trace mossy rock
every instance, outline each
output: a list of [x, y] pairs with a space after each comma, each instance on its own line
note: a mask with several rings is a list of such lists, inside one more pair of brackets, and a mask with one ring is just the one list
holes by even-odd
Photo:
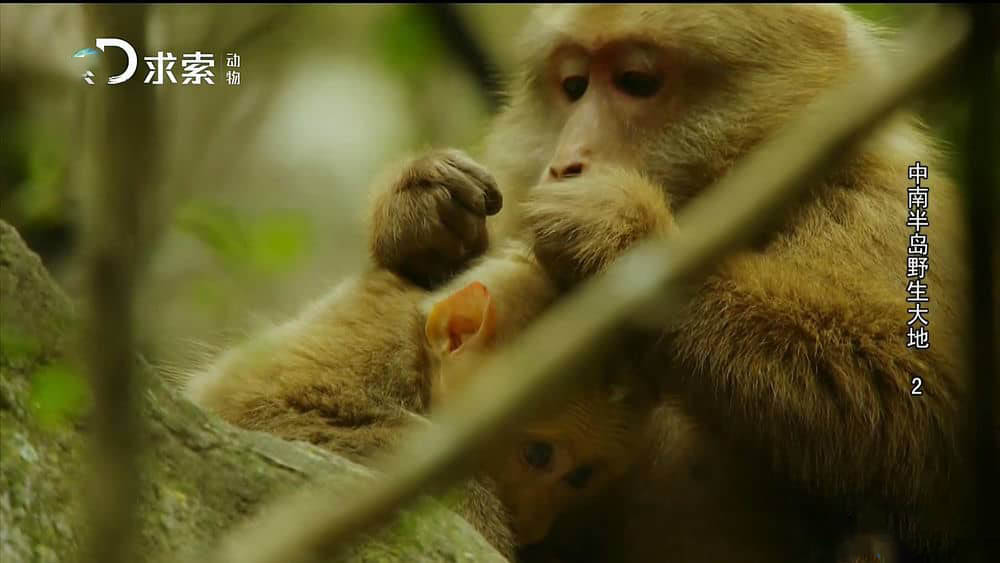
[[[76, 561], [83, 536], [79, 497], [84, 483], [88, 441], [85, 418], [76, 418], [59, 425], [43, 424], [33, 403], [33, 383], [46, 367], [62, 365], [71, 344], [75, 317], [70, 299], [57, 287], [35, 254], [27, 249], [15, 229], [0, 220], [0, 470], [0, 559], [3, 563]], [[179, 397], [144, 365], [139, 367], [149, 386], [141, 405], [147, 422], [136, 561], [194, 561], [202, 549], [277, 497], [311, 481], [328, 480], [343, 484], [345, 491], [357, 490], [357, 482], [378, 478], [370, 470], [309, 444], [287, 442], [268, 435], [236, 429]], [[506, 561], [467, 522], [432, 499], [424, 497], [406, 508], [383, 530], [349, 550], [340, 560], [365, 562]]]

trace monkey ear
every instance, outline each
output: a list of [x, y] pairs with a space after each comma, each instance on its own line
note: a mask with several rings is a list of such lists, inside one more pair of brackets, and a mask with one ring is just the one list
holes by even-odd
[[496, 320], [495, 308], [487, 288], [481, 282], [473, 282], [434, 305], [428, 314], [425, 327], [426, 338], [433, 351], [441, 355], [455, 352], [473, 339], [482, 344], [488, 344], [493, 337]]

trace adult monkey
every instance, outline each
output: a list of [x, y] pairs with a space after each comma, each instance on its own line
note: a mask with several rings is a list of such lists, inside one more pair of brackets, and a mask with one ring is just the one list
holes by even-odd
[[[836, 168], [815, 181], [810, 202], [787, 215], [780, 233], [717, 266], [683, 310], [652, 332], [654, 374], [667, 392], [680, 396], [697, 421], [749, 457], [760, 456], [775, 480], [794, 483], [825, 507], [847, 518], [858, 513], [895, 531], [910, 549], [934, 556], [961, 549], [966, 540], [969, 462], [959, 445], [960, 404], [966, 385], [958, 365], [963, 279], [955, 196], [931, 145], [911, 119], [901, 115]], [[727, 171], [733, 163], [807, 106], [818, 94], [859, 69], [881, 70], [881, 45], [863, 23], [840, 6], [585, 6], [540, 7], [526, 35], [523, 68], [489, 138], [486, 162], [508, 199], [493, 236], [532, 236], [540, 261], [565, 288], [604, 268], [635, 241], [674, 229], [672, 214]], [[377, 262], [428, 286], [441, 282], [487, 249], [485, 217], [500, 210], [500, 197], [487, 170], [454, 150], [418, 158], [377, 202], [372, 250]], [[918, 160], [930, 166], [929, 226], [920, 228], [930, 241], [930, 267], [924, 280], [932, 295], [933, 343], [926, 351], [907, 348], [907, 238], [907, 166]], [[923, 379], [923, 395], [911, 395], [913, 377]]]

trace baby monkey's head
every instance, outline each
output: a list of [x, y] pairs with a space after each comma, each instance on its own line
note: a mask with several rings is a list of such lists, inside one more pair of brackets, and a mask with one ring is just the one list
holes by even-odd
[[[496, 485], [496, 492], [510, 513], [512, 526], [519, 544], [528, 545], [542, 540], [560, 515], [596, 496], [624, 474], [632, 462], [635, 442], [649, 408], [649, 394], [640, 391], [629, 367], [630, 359], [612, 345], [610, 353], [602, 353], [599, 361], [588, 362], [581, 371], [595, 370], [593, 374], [580, 373], [587, 381], [560, 398], [547, 401], [488, 450], [483, 471]], [[426, 336], [433, 364], [431, 386], [432, 407], [454, 398], [468, 377], [475, 376], [478, 363], [523, 327], [497, 306], [484, 284], [474, 282], [434, 304], [426, 319]]]

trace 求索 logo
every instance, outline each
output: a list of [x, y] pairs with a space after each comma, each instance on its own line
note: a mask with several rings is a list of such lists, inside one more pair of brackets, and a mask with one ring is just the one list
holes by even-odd
[[[178, 84], [178, 79], [174, 68], [176, 63], [180, 61], [179, 73], [182, 85], [214, 85], [216, 76], [215, 71], [215, 54], [198, 51], [182, 54], [180, 60], [173, 52], [160, 50], [154, 55], [142, 57], [147, 69], [143, 83], [153, 85]], [[126, 66], [122, 72], [107, 79], [109, 85], [121, 84], [131, 79], [138, 69], [139, 61], [137, 52], [129, 42], [119, 38], [96, 38], [96, 49], [91, 47], [83, 48], [75, 52], [71, 57], [85, 59], [89, 56], [104, 53], [108, 47], [122, 50], [126, 56]], [[225, 83], [229, 85], [240, 85], [240, 70], [240, 56], [234, 52], [226, 54], [226, 63]], [[82, 80], [89, 85], [94, 85], [94, 72], [88, 69], [81, 76]]]

